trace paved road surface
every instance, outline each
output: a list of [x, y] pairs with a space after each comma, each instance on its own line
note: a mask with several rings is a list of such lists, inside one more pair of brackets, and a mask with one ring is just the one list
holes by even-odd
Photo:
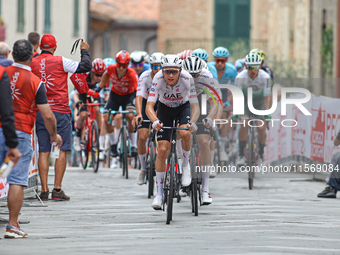
[[[152, 200], [146, 197], [148, 187], [136, 185], [138, 170], [130, 170], [130, 180], [124, 179], [118, 169], [100, 169], [96, 175], [90, 170], [85, 171], [79, 168], [71, 168], [66, 171], [63, 188], [72, 200], [68, 202], [47, 201], [48, 207], [23, 207], [19, 220], [29, 220], [30, 224], [20, 226], [29, 233], [29, 238], [24, 240], [10, 240], [2, 238], [0, 242], [0, 254], [56, 254], [60, 255], [89, 254], [240, 254], [340, 254], [340, 227], [339, 199], [317, 199], [316, 194], [324, 188], [324, 182], [298, 182], [296, 177], [303, 179], [310, 178], [306, 175], [280, 175], [280, 178], [255, 178], [255, 187], [253, 191], [247, 190], [247, 178], [226, 178], [228, 174], [220, 174], [216, 179], [210, 179], [211, 192], [214, 200], [212, 205], [200, 207], [198, 218], [192, 216], [189, 198], [184, 198], [180, 204], [175, 203], [172, 225], [165, 225], [166, 215], [164, 211], [154, 211], [151, 207]], [[5, 224], [0, 224], [0, 237], [5, 233]], [[0, 212], [4, 213], [7, 208], [1, 207]], [[49, 183], [53, 183], [52, 175]], [[32, 204], [38, 204], [35, 199]]]

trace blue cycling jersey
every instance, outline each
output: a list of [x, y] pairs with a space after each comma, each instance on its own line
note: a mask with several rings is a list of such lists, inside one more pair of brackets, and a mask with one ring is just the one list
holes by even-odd
[[[215, 62], [209, 62], [208, 64], [209, 70], [212, 74], [214, 79], [217, 79], [219, 82], [219, 84], [226, 84], [230, 82], [230, 83], [234, 85], [235, 83], [235, 79], [237, 75], [237, 70], [233, 64], [227, 62], [226, 65], [226, 67], [222, 76], [219, 80], [218, 75], [218, 73], [216, 68], [215, 67]], [[228, 90], [222, 88], [221, 91], [222, 91], [223, 99], [224, 102], [228, 100]]]
[[[140, 77], [143, 72], [150, 69], [151, 68], [150, 64], [144, 63], [143, 67], [143, 71], [138, 75], [138, 79]], [[128, 66], [132, 68], [132, 65], [131, 64]]]

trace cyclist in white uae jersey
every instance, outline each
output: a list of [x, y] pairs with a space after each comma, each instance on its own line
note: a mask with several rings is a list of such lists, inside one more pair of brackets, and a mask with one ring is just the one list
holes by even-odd
[[[245, 97], [244, 106], [245, 111], [245, 116], [249, 117], [251, 113], [248, 107], [248, 103], [246, 98], [247, 94], [248, 87], [252, 87], [252, 91], [253, 103], [254, 108], [258, 110], [267, 110], [270, 108], [271, 90], [271, 79], [268, 73], [260, 69], [262, 61], [259, 55], [255, 54], [250, 54], [246, 56], [245, 62], [247, 69], [238, 74], [235, 80], [235, 85], [241, 89]], [[241, 124], [239, 134], [239, 158], [237, 161], [237, 165], [245, 165], [244, 148], [246, 144], [248, 130], [248, 125], [242, 126]], [[266, 139], [266, 125], [260, 126], [262, 124], [260, 122], [256, 123], [258, 133], [259, 151], [260, 157], [263, 161], [263, 156]]]
[[[191, 131], [196, 131], [197, 127], [195, 124], [199, 116], [199, 108], [194, 81], [190, 74], [186, 70], [181, 70], [182, 60], [176, 55], [166, 55], [162, 60], [162, 72], [158, 72], [153, 79], [153, 84], [151, 88], [146, 108], [146, 112], [152, 123], [152, 127], [157, 131], [158, 149], [158, 153], [156, 161], [156, 178], [157, 194], [151, 206], [156, 210], [161, 208], [163, 192], [163, 183], [165, 168], [165, 161], [169, 153], [171, 130], [164, 130], [161, 126], [172, 126], [174, 119], [178, 118], [180, 127], [184, 128], [189, 127]], [[183, 170], [182, 179], [182, 186], [188, 186], [191, 182], [191, 173], [189, 163], [190, 147], [190, 132], [185, 130], [179, 130], [179, 133], [182, 138], [183, 154], [184, 157], [182, 166]], [[157, 115], [154, 109], [157, 99], [159, 100], [157, 108]]]
[[[219, 100], [218, 99], [216, 103], [215, 97], [219, 97], [215, 88], [215, 81], [212, 75], [208, 70], [204, 69], [204, 61], [196, 56], [189, 56], [184, 60], [183, 65], [183, 69], [188, 71], [192, 76], [195, 82], [196, 92], [199, 102], [205, 100], [213, 101], [214, 103], [209, 105], [208, 114], [202, 113], [198, 120], [198, 129], [196, 133], [201, 157], [200, 160], [200, 164], [202, 172], [202, 205], [208, 205], [212, 203], [212, 199], [209, 190], [209, 172], [211, 161], [211, 156], [209, 144], [210, 138], [210, 129], [213, 125], [212, 120], [217, 113]], [[203, 94], [205, 94], [207, 98], [203, 98]]]
[[138, 85], [137, 90], [136, 102], [135, 104], [137, 115], [134, 120], [132, 125], [139, 124], [138, 129], [139, 134], [138, 145], [138, 151], [139, 157], [141, 164], [141, 171], [137, 179], [137, 184], [142, 185], [145, 183], [146, 161], [145, 162], [146, 154], [146, 143], [149, 133], [149, 129], [150, 123], [142, 122], [144, 120], [149, 120], [145, 112], [146, 105], [149, 95], [150, 89], [152, 85], [152, 81], [154, 77], [162, 68], [161, 64], [161, 60], [164, 54], [159, 52], [156, 52], [151, 55], [150, 59], [151, 69], [146, 71], [140, 76]]

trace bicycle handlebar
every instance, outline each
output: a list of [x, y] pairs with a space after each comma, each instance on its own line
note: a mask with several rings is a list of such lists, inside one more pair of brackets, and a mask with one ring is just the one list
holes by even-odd
[[109, 115], [108, 125], [109, 124], [111, 123], [111, 115], [121, 114], [125, 115], [126, 114], [132, 113], [136, 114], [136, 110], [129, 111], [125, 110], [120, 111], [118, 110], [119, 111], [109, 109], [108, 111]]

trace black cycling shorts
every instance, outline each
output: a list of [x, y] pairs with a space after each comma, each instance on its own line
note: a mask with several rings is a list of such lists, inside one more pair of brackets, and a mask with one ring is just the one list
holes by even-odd
[[[103, 99], [99, 97], [99, 98], [94, 99], [94, 101], [92, 101], [92, 97], [88, 96], [85, 92], [84, 94], [79, 94], [79, 99], [82, 103], [86, 104], [87, 103], [103, 103]], [[87, 106], [83, 106], [81, 107], [79, 112], [87, 111]]]
[[[142, 114], [143, 120], [149, 120], [148, 116], [146, 114], [146, 110], [145, 112], [147, 101], [144, 97], [143, 99], [142, 104]], [[144, 128], [149, 129], [149, 126], [153, 123], [149, 122], [142, 122], [139, 126], [138, 124], [138, 129]], [[154, 107], [155, 113], [157, 110], [158, 101], [157, 101]]]
[[[158, 119], [163, 123], [163, 126], [172, 127], [173, 125], [173, 120], [177, 118], [179, 119], [179, 125], [189, 124], [191, 116], [191, 112], [190, 103], [188, 102], [176, 108], [168, 107], [159, 101], [158, 107], [157, 114]], [[157, 132], [157, 139], [158, 141], [163, 140], [170, 141], [172, 129], [161, 129], [161, 130]]]
[[118, 111], [120, 106], [122, 106], [122, 109], [125, 110], [127, 106], [134, 106], [134, 101], [136, 96], [136, 92], [130, 93], [132, 94], [123, 95], [119, 95], [111, 91], [110, 94], [109, 98], [106, 104], [105, 109], [107, 110], [111, 109], [112, 110]]
[[203, 123], [203, 119], [204, 119], [208, 116], [206, 115], [200, 115], [199, 119], [197, 121], [197, 128], [198, 128], [196, 132], [196, 135], [205, 134], [210, 135], [210, 130], [204, 125], [200, 123]]

